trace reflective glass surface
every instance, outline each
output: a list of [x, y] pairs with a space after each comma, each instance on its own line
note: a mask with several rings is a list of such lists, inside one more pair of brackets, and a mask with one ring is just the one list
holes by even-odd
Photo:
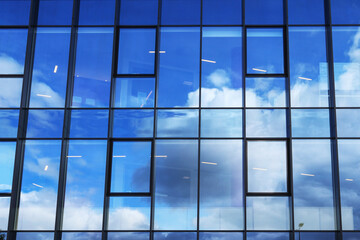
[[124, 239], [129, 240], [149, 240], [150, 238], [150, 234], [145, 232], [108, 232], [107, 240], [120, 240]]
[[62, 235], [62, 240], [100, 240], [102, 239], [102, 235], [101, 232], [63, 232]]
[[16, 138], [17, 136], [18, 125], [19, 117], [19, 110], [0, 110], [0, 138]]
[[17, 233], [16, 234], [16, 239], [19, 240], [32, 240], [36, 239], [47, 240], [53, 240], [54, 238], [54, 233], [48, 232], [19, 232]]
[[288, 0], [288, 18], [289, 24], [325, 24], [324, 9], [324, 0], [315, 0], [317, 1], [309, 0]]
[[246, 78], [246, 107], [285, 107], [286, 105], [285, 78]]
[[181, 25], [200, 24], [201, 1], [202, 0], [183, 0], [179, 1], [169, 0], [162, 0], [161, 13], [161, 25]]
[[64, 112], [63, 110], [30, 110], [28, 117], [27, 138], [61, 138], [63, 130]]
[[283, 0], [274, 0], [270, 1], [266, 0], [242, 0], [245, 1], [245, 24], [254, 24], [261, 25], [268, 24], [266, 25], [275, 24], [283, 24]]
[[330, 129], [329, 110], [325, 109], [291, 109], [292, 131], [292, 137], [330, 137]]
[[356, 0], [331, 0], [331, 7], [332, 23], [335, 24], [359, 24], [360, 22], [360, 18], [358, 14], [360, 10], [360, 2]]
[[360, 135], [359, 121], [360, 113], [360, 109], [338, 109], [336, 110], [337, 122], [337, 131], [338, 137], [359, 137]]
[[185, 239], [190, 240], [196, 240], [197, 238], [197, 234], [194, 232], [158, 232], [154, 233], [154, 240], [181, 240]]
[[332, 232], [299, 232], [295, 233], [295, 240], [336, 240], [336, 234]]
[[202, 109], [201, 112], [201, 137], [229, 137], [238, 138], [242, 137], [242, 109]]
[[7, 233], [5, 232], [0, 232], [0, 238], [3, 238], [1, 239], [6, 240], [7, 238]]
[[0, 25], [27, 25], [29, 21], [30, 9], [31, 0], [2, 0], [0, 3]]
[[198, 137], [198, 133], [199, 111], [194, 109], [188, 110], [178, 110], [157, 110], [157, 137], [173, 137], [177, 138], [186, 137]]
[[154, 119], [154, 110], [114, 110], [114, 117], [113, 136], [121, 138], [134, 138], [149, 137], [153, 137]]
[[[0, 142], [0, 193], [10, 193], [12, 188], [13, 173], [15, 156], [16, 142]], [[0, 229], [2, 229], [1, 226]]]
[[246, 112], [246, 131], [247, 137], [286, 137], [286, 114], [285, 110], [279, 109], [247, 109]]
[[72, 16], [73, 0], [40, 0], [39, 3], [38, 24], [41, 25], [71, 25], [72, 21]]
[[220, 1], [214, 0], [204, 0], [203, 3], [203, 16], [202, 14], [203, 19], [202, 23], [206, 25], [227, 25], [225, 24], [233, 25], [237, 25], [241, 24], [242, 20], [242, 0], [224, 0]]
[[199, 240], [231, 240], [235, 239], [238, 240], [242, 240], [243, 238], [243, 233], [239, 232], [228, 232], [218, 233], [214, 232], [208, 233], [204, 232], [200, 232], [199, 235]]
[[115, 12], [115, 1], [117, 0], [80, 0], [80, 4], [79, 23], [81, 25], [112, 25], [114, 24]]
[[346, 240], [356, 240], [360, 238], [360, 233], [356, 232], [350, 233], [352, 232], [344, 232], [342, 236], [343, 238], [341, 239]]
[[283, 240], [287, 240], [291, 239], [289, 233], [270, 232], [248, 232], [246, 238], [248, 240]]
[[96, 138], [107, 137], [108, 131], [108, 110], [72, 110], [71, 115], [70, 138]]
[[[2, 230], [6, 230], [8, 227], [8, 221], [10, 206], [10, 197], [0, 197], [0, 207], [1, 211], [0, 218], [0, 229]], [[3, 233], [0, 233], [0, 240], [1, 238], [1, 234]]]
[[120, 4], [120, 25], [156, 25], [158, 16], [158, 0], [122, 0]]
[[20, 106], [22, 87], [23, 83], [23, 79], [21, 78], [0, 78], [0, 108], [11, 108], [11, 107], [15, 108], [19, 108]]

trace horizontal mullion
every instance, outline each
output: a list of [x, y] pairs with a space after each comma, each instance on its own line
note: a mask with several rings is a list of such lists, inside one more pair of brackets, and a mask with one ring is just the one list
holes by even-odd
[[250, 192], [246, 193], [246, 196], [249, 197], [286, 197], [284, 196], [288, 197], [292, 195], [291, 194], [287, 192]]
[[286, 78], [287, 76], [287, 74], [276, 73], [268, 74], [264, 74], [248, 73], [250, 74], [245, 74], [245, 78]]
[[156, 74], [117, 74], [113, 77], [116, 78], [155, 78], [156, 76]]
[[151, 193], [149, 192], [137, 192], [139, 193], [131, 192], [132, 193], [126, 192], [122, 192], [124, 193], [118, 192], [111, 192], [113, 193], [108, 193], [108, 197], [151, 197]]

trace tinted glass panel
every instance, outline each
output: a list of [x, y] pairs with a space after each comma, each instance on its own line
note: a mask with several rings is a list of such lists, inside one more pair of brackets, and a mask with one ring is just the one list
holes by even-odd
[[101, 232], [63, 232], [62, 235], [62, 240], [100, 240], [102, 239], [102, 235]]
[[64, 111], [62, 110], [30, 110], [28, 117], [28, 126], [26, 134], [27, 138], [61, 138], [63, 129]]
[[79, 24], [82, 25], [112, 25], [114, 24], [115, 12], [115, 0], [80, 0], [80, 7]]
[[19, 111], [17, 110], [0, 110], [0, 138], [16, 138], [17, 134], [18, 126], [19, 115]]
[[208, 109], [201, 111], [201, 137], [238, 137], [238, 138], [242, 137], [242, 109], [225, 109], [227, 110], [219, 109]]
[[286, 114], [285, 110], [274, 109], [258, 110], [254, 110], [246, 110], [246, 132], [248, 137], [286, 137]]
[[[8, 228], [8, 221], [10, 205], [10, 197], [0, 197], [0, 207], [1, 211], [0, 218], [0, 229], [5, 230]], [[3, 233], [0, 233], [0, 237], [1, 235]], [[1, 236], [0, 238], [1, 240]]]
[[14, 108], [19, 108], [20, 106], [21, 95], [22, 89], [23, 79], [21, 78], [0, 78], [0, 107], [9, 108], [13, 107]]
[[289, 240], [290, 238], [290, 234], [288, 233], [265, 232], [258, 232], [260, 233], [254, 232], [248, 232], [247, 235], [246, 239], [249, 240], [266, 240]]
[[29, 20], [31, 0], [2, 0], [0, 4], [0, 25], [27, 25]]
[[40, 0], [39, 3], [38, 24], [41, 25], [70, 25], [72, 21], [72, 14], [73, 0]]
[[215, 25], [230, 24], [236, 25], [241, 24], [242, 18], [241, 14], [242, 10], [242, 0], [224, 0], [220, 1], [214, 0], [204, 0], [203, 3], [203, 24]]
[[325, 109], [294, 109], [291, 111], [292, 129], [292, 137], [330, 137], [330, 131], [329, 110]]
[[299, 233], [295, 233], [295, 240], [336, 240], [336, 234], [331, 232], [297, 232]]
[[114, 110], [114, 117], [113, 136], [121, 138], [132, 138], [149, 137], [153, 137], [154, 117], [154, 110]]
[[336, 110], [337, 116], [337, 132], [339, 137], [359, 137], [360, 135], [360, 130], [359, 126], [360, 122], [359, 121], [360, 113], [360, 109], [338, 109]]
[[285, 107], [286, 105], [285, 82], [285, 78], [246, 78], [246, 107]]
[[257, 24], [261, 25], [268, 24], [283, 24], [283, 1], [281, 0], [275, 0], [271, 1], [265, 0], [244, 0], [245, 2], [245, 9], [246, 13], [245, 16], [245, 20], [246, 24]]
[[243, 233], [237, 232], [218, 233], [210, 232], [212, 233], [200, 232], [199, 235], [199, 240], [235, 240], [242, 240], [243, 238]]
[[19, 240], [32, 240], [36, 239], [47, 240], [53, 240], [54, 238], [54, 233], [36, 232], [19, 232], [17, 233], [16, 234], [16, 239]]
[[158, 110], [157, 119], [157, 137], [198, 137], [199, 114], [198, 110]]
[[[13, 173], [15, 156], [16, 142], [0, 142], [0, 193], [10, 193], [12, 188], [12, 185]], [[5, 228], [0, 228], [0, 229], [4, 229]]]
[[356, 240], [360, 238], [360, 233], [355, 232], [357, 233], [345, 232], [343, 234], [343, 238], [341, 239], [346, 240]]
[[162, 2], [161, 25], [183, 25], [196, 24], [200, 24], [200, 20], [201, 2], [200, 0], [183, 0], [179, 1], [169, 0], [163, 0]]
[[325, 24], [324, 9], [324, 0], [319, 0], [315, 1], [311, 0], [288, 0], [288, 18], [289, 24]]
[[71, 115], [70, 138], [96, 138], [107, 137], [108, 132], [108, 115], [109, 115], [107, 110], [72, 110]]
[[332, 18], [332, 23], [337, 24], [359, 24], [360, 22], [360, 18], [358, 14], [360, 10], [360, 2], [356, 0], [331, 0], [331, 7], [332, 13], [331, 11]]
[[122, 0], [120, 8], [120, 25], [156, 25], [158, 16], [158, 0]]
[[109, 231], [107, 240], [119, 240], [123, 239], [130, 240], [149, 240], [150, 238], [150, 234], [145, 232], [110, 232]]
[[197, 236], [198, 235], [194, 232], [187, 232], [189, 233], [183, 232], [157, 232], [159, 233], [154, 233], [154, 240], [181, 240], [185, 239], [190, 240], [196, 240]]
[[0, 238], [2, 238], [4, 240], [8, 239], [7, 238], [7, 233], [5, 232], [1, 232], [0, 234]]

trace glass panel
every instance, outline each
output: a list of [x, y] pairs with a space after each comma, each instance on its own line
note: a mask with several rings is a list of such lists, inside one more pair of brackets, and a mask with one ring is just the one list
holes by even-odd
[[[160, 53], [160, 65], [158, 87], [158, 107], [196, 107], [199, 103], [199, 92], [200, 40], [200, 29], [196, 27], [179, 27], [175, 28], [161, 28]], [[190, 2], [197, 2], [193, 0], [186, 0]], [[184, 14], [180, 11], [182, 15]]]
[[[201, 103], [203, 107], [242, 107], [242, 28], [238, 27], [204, 27], [202, 33], [202, 70]], [[195, 99], [198, 93], [196, 91], [196, 96], [191, 96]]]
[[108, 134], [108, 114], [109, 116], [108, 110], [72, 110], [71, 116], [70, 137], [73, 138], [106, 138]]
[[150, 180], [151, 158], [151, 142], [114, 142], [113, 145], [112, 168], [111, 179], [111, 192], [150, 192]]
[[261, 109], [252, 109], [250, 110], [246, 110], [246, 131], [247, 137], [286, 137], [286, 111], [277, 109], [265, 109], [267, 110]]
[[360, 18], [358, 14], [360, 11], [360, 2], [357, 0], [331, 0], [331, 7], [332, 11], [331, 14], [332, 23], [337, 24], [359, 24], [360, 22]]
[[17, 228], [20, 230], [53, 230], [55, 227], [55, 221], [57, 198], [60, 160], [61, 152], [61, 140], [51, 141], [47, 140], [45, 141], [26, 141], [25, 146], [25, 151], [20, 200], [18, 223]]
[[154, 74], [155, 64], [155, 49], [156, 29], [144, 29], [138, 28], [134, 29], [128, 28], [123, 28], [119, 30], [119, 42], [118, 63], [118, 67], [117, 74]]
[[[247, 73], [251, 74], [280, 74], [284, 73], [284, 64], [283, 41], [283, 28], [247, 28]], [[258, 1], [251, 0], [251, 2], [256, 2]], [[269, 1], [269, 3], [273, 3], [274, 1]]]
[[19, 115], [19, 111], [17, 110], [0, 110], [0, 138], [16, 138], [17, 136], [18, 125]]
[[19, 108], [20, 106], [21, 97], [23, 80], [22, 78], [0, 78], [0, 107], [9, 108]]
[[286, 107], [286, 93], [285, 78], [246, 78], [246, 107]]
[[73, 0], [40, 0], [39, 3], [38, 24], [41, 25], [71, 25], [72, 21], [72, 14]]
[[76, 67], [75, 72], [73, 100], [72, 105], [76, 107], [108, 107], [109, 103], [110, 86], [112, 59], [113, 28], [80, 28], [78, 31], [77, 50], [76, 57]]
[[[0, 74], [23, 74], [24, 70], [25, 59], [27, 39], [27, 29], [0, 29]], [[12, 11], [5, 14], [4, 13], [0, 14], [2, 20], [8, 13], [12, 14], [17, 11]], [[0, 13], [5, 9], [0, 7]], [[21, 2], [16, 0], [14, 1], [8, 1], [11, 2]], [[4, 4], [3, 0], [0, 4]]]
[[109, 213], [109, 217], [108, 230], [150, 230], [150, 220], [151, 198], [147, 197], [111, 197], [110, 200]]
[[150, 238], [150, 234], [146, 232], [108, 232], [108, 236], [107, 239], [110, 240], [123, 240], [121, 239], [128, 240], [149, 240]]
[[247, 240], [284, 240], [291, 240], [290, 235], [289, 233], [285, 233], [267, 232], [248, 232], [247, 235]]
[[[200, 163], [201, 161], [200, 176], [200, 230], [244, 230], [244, 207], [243, 200], [242, 151], [242, 140], [202, 140], [200, 148]], [[213, 237], [207, 238], [205, 236], [199, 239], [213, 239]]]
[[291, 27], [289, 30], [290, 74], [291, 90], [291, 105], [294, 107], [327, 107], [329, 102], [328, 71], [328, 67], [326, 54], [325, 27]]
[[287, 147], [286, 142], [282, 141], [247, 141], [248, 159], [248, 192], [287, 192]]
[[273, 24], [283, 24], [283, 1], [281, 0], [274, 0], [270, 1], [266, 0], [244, 0], [245, 2], [245, 11], [246, 9], [245, 20], [246, 24], [256, 24], [261, 25], [268, 24], [266, 25]]
[[329, 109], [291, 109], [292, 133], [292, 137], [330, 137], [330, 130]]
[[360, 237], [360, 233], [356, 232], [343, 232], [342, 239], [345, 240], [358, 240]]
[[115, 0], [80, 0], [79, 26], [80, 25], [112, 25], [114, 24], [115, 12]]
[[338, 109], [336, 110], [337, 116], [337, 129], [338, 137], [359, 137], [360, 135], [359, 121], [360, 113], [360, 109]]
[[294, 195], [294, 223], [297, 228], [301, 226], [301, 230], [335, 230], [333, 186], [331, 164], [331, 148], [329, 140], [293, 140], [292, 146], [293, 156], [293, 173]]
[[156, 25], [158, 16], [158, 0], [122, 0], [120, 4], [121, 4], [120, 9], [120, 25]]
[[[0, 197], [0, 230], [7, 230], [8, 226], [8, 221], [10, 205], [10, 197]], [[1, 234], [3, 233], [0, 233], [0, 240], [1, 238]]]
[[158, 110], [157, 119], [157, 137], [198, 137], [199, 114], [198, 110], [190, 109], [192, 110]]
[[154, 240], [185, 240], [183, 239], [190, 240], [196, 240], [197, 238], [197, 234], [194, 232], [155, 232], [154, 235]]
[[[156, 184], [155, 193], [155, 221], [154, 225], [156, 229], [183, 230], [196, 230], [197, 215], [198, 163], [198, 144], [197, 140], [157, 140], [155, 150], [156, 148], [155, 159], [156, 163], [155, 170], [156, 174], [155, 179]], [[164, 239], [158, 236], [154, 239]], [[179, 238], [174, 238], [167, 236], [171, 240]]]
[[206, 25], [228, 25], [232, 24], [233, 25], [237, 25], [241, 24], [242, 20], [242, 1], [238, 0], [224, 0], [220, 1], [216, 0], [203, 0], [203, 19], [202, 23]]
[[[0, 142], [0, 193], [11, 193], [12, 185], [13, 173], [15, 157], [16, 143], [17, 142]], [[2, 229], [1, 226], [0, 229]]]
[[242, 240], [243, 238], [243, 233], [239, 232], [230, 232], [218, 233], [214, 232], [208, 233], [204, 232], [200, 232], [199, 235], [199, 240]]
[[63, 232], [62, 235], [62, 240], [101, 240], [102, 238], [102, 233], [100, 232]]
[[238, 138], [242, 137], [242, 109], [204, 109], [201, 112], [201, 137], [231, 137]]
[[64, 107], [65, 103], [66, 88], [68, 71], [69, 50], [70, 40], [70, 28], [38, 28], [36, 36], [36, 42], [31, 90], [30, 107]]
[[31, 0], [2, 0], [0, 3], [0, 25], [27, 25], [29, 21], [30, 10]]
[[324, 0], [319, 0], [315, 1], [311, 0], [289, 0], [288, 3], [288, 18], [289, 24], [325, 24], [324, 9]]
[[54, 238], [54, 233], [46, 232], [17, 232], [16, 235], [16, 239], [19, 240], [35, 240], [33, 239], [42, 240], [53, 240]]
[[64, 112], [63, 110], [29, 110], [28, 121], [28, 126], [26, 134], [26, 138], [61, 138], [63, 130]]
[[336, 240], [336, 234], [332, 232], [299, 232], [295, 233], [295, 240]]
[[7, 233], [5, 232], [1, 232], [0, 235], [0, 239], [2, 240], [6, 240], [7, 238]]
[[162, 4], [161, 23], [163, 25], [183, 25], [200, 24], [201, 0], [183, 0], [179, 1], [169, 0], [162, 0]]
[[154, 107], [155, 91], [155, 78], [117, 78], [115, 85], [115, 101], [113, 105], [116, 107], [132, 107], [137, 108], [150, 107]]
[[289, 197], [247, 197], [247, 205], [246, 210], [247, 216], [247, 230], [290, 230], [290, 222]]
[[139, 138], [143, 137], [144, 138], [149, 137], [147, 138], [153, 137], [154, 119], [154, 110], [114, 110], [114, 116], [113, 137], [126, 138]]
[[[106, 141], [94, 141], [89, 140], [85, 141], [69, 141], [69, 151], [67, 157], [67, 170], [65, 202], [63, 222], [63, 230], [101, 230], [102, 226], [105, 176], [106, 154], [107, 146]], [[93, 238], [85, 238], [85, 236], [80, 237], [75, 234], [74, 238], [68, 238], [69, 240], [78, 239], [95, 239]]]

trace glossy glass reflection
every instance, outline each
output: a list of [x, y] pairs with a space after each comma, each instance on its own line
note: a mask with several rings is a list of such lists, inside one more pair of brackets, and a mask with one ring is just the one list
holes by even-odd
[[113, 28], [79, 28], [78, 33], [75, 71], [74, 90], [72, 104], [75, 107], [108, 107], [109, 103], [110, 86], [111, 74], [112, 56]]
[[[280, 74], [284, 73], [284, 64], [283, 41], [283, 28], [247, 28], [247, 74]], [[258, 2], [252, 0], [250, 2]], [[272, 4], [274, 1], [268, 2]]]
[[[201, 90], [201, 105], [204, 107], [242, 107], [242, 28], [238, 27], [204, 27], [202, 31], [202, 57], [201, 61], [202, 73], [201, 79], [202, 83]], [[194, 96], [191, 96], [195, 101], [198, 94], [196, 91]], [[223, 1], [220, 2], [215, 1], [223, 5]]]
[[248, 232], [246, 236], [246, 239], [249, 240], [286, 240], [291, 240], [290, 235], [289, 233], [281, 232]]
[[[200, 230], [244, 230], [244, 214], [243, 191], [243, 183], [242, 168], [243, 164], [242, 155], [242, 140], [202, 140], [200, 147], [200, 217]], [[199, 239], [213, 239], [212, 237], [205, 235]], [[228, 239], [226, 238], [218, 238], [221, 239]]]
[[120, 138], [142, 138], [140, 137], [148, 138], [153, 137], [154, 119], [154, 110], [114, 110], [114, 117], [113, 136]]
[[0, 78], [0, 108], [18, 108], [20, 107], [21, 95], [22, 91], [23, 79], [21, 78]]
[[360, 238], [360, 233], [356, 232], [343, 232], [342, 237], [343, 240], [356, 240]]
[[151, 197], [111, 197], [110, 200], [109, 211], [109, 215], [108, 230], [150, 230], [150, 221]]
[[243, 238], [243, 233], [239, 232], [230, 232], [218, 233], [214, 232], [208, 233], [204, 232], [200, 232], [199, 235], [199, 240], [237, 240], [242, 240]]
[[120, 25], [156, 25], [158, 17], [158, 0], [122, 0], [120, 4]]
[[283, 24], [283, 0], [275, 0], [271, 1], [265, 0], [242, 0], [245, 1], [245, 24], [254, 24], [261, 25], [268, 24], [266, 25], [275, 24]]
[[65, 100], [67, 80], [69, 55], [70, 37], [70, 28], [37, 28], [36, 40], [34, 62], [31, 87], [30, 107], [65, 107]]
[[[69, 149], [67, 157], [67, 166], [66, 187], [63, 226], [63, 230], [101, 230], [102, 226], [105, 176], [106, 154], [107, 146], [106, 141], [93, 141], [89, 140], [83, 141], [69, 141]], [[75, 235], [66, 239], [92, 239], [81, 235], [79, 236]], [[83, 233], [87, 235], [91, 233]]]
[[289, 0], [288, 3], [288, 18], [289, 24], [325, 24], [325, 20], [324, 13], [325, 15], [324, 6], [324, 0], [319, 0], [315, 1], [309, 0]]
[[0, 4], [0, 14], [1, 18], [0, 21], [0, 25], [27, 25], [29, 21], [30, 10], [31, 0], [2, 0]]
[[290, 65], [291, 103], [292, 107], [327, 107], [329, 102], [328, 71], [328, 66], [326, 52], [325, 27], [289, 27], [289, 43]]
[[358, 14], [360, 10], [360, 2], [356, 0], [331, 0], [331, 13], [332, 23], [335, 24], [359, 24], [360, 22], [360, 18]]
[[113, 145], [112, 166], [111, 177], [111, 192], [150, 192], [150, 180], [151, 158], [151, 149], [152, 145], [151, 142], [144, 142], [114, 142]]
[[100, 240], [102, 239], [102, 235], [101, 232], [63, 232], [62, 235], [62, 240]]
[[79, 23], [81, 25], [113, 25], [115, 20], [114, 21], [115, 15], [115, 0], [80, 0], [80, 4]]
[[332, 232], [296, 232], [295, 235], [295, 240], [336, 240], [336, 234]]
[[338, 137], [359, 137], [360, 135], [359, 120], [358, 120], [360, 116], [360, 109], [338, 109], [336, 110], [337, 122], [337, 131]]
[[[154, 222], [155, 229], [168, 230], [196, 230], [197, 214], [198, 162], [198, 144], [197, 140], [157, 140], [155, 148], [155, 170], [156, 174], [155, 179], [156, 188], [155, 189], [155, 209]], [[159, 236], [154, 239], [165, 239]], [[169, 239], [179, 239], [170, 237]], [[169, 235], [164, 236], [169, 238]]]
[[155, 232], [154, 235], [154, 240], [181, 240], [185, 239], [190, 240], [196, 240], [197, 238], [197, 234], [194, 232]]
[[63, 110], [29, 110], [28, 121], [28, 125], [26, 134], [27, 138], [61, 138], [63, 130], [64, 112]]
[[292, 133], [292, 137], [330, 137], [330, 130], [329, 109], [291, 109]]
[[53, 240], [54, 238], [54, 233], [48, 232], [17, 232], [16, 235], [16, 239], [19, 240], [32, 240], [36, 239], [47, 240]]
[[144, 232], [108, 232], [107, 240], [112, 240], [149, 240], [150, 238], [150, 233]]
[[290, 230], [290, 222], [289, 197], [247, 197], [247, 204], [246, 208], [247, 218], [247, 230]]
[[201, 137], [229, 137], [238, 138], [242, 137], [242, 109], [202, 109], [201, 112]]
[[281, 109], [247, 109], [246, 112], [246, 131], [247, 137], [286, 137], [286, 111]]
[[199, 115], [199, 111], [195, 109], [189, 110], [157, 110], [157, 137], [179, 137], [177, 138], [186, 137], [197, 137], [198, 135]]
[[204, 0], [203, 3], [203, 19], [202, 23], [206, 25], [237, 25], [241, 24], [242, 20], [242, 1], [238, 0], [224, 0], [220, 1], [214, 0]]
[[18, 125], [19, 117], [19, 110], [0, 110], [0, 138], [16, 138], [17, 136]]
[[190, 24], [196, 25], [200, 24], [201, 0], [185, 0], [179, 1], [167, 0], [163, 0], [161, 8], [162, 9], [161, 16], [161, 24], [164, 25], [192, 25]]
[[286, 97], [285, 82], [285, 78], [246, 78], [246, 107], [286, 107]]
[[0, 142], [0, 193], [11, 193], [12, 185], [13, 173], [15, 157], [16, 143], [17, 142]]
[[293, 160], [294, 209], [294, 222], [295, 226], [302, 224], [301, 230], [335, 230], [333, 186], [331, 164], [331, 149], [330, 140], [293, 140], [292, 144]]
[[108, 114], [109, 116], [108, 110], [72, 110], [71, 113], [70, 138], [106, 138], [108, 133]]
[[40, 0], [39, 3], [38, 24], [41, 25], [71, 25], [72, 21], [72, 16], [73, 0]]
[[[0, 218], [0, 231], [4, 231], [7, 230], [8, 226], [8, 221], [10, 206], [10, 197], [0, 197], [0, 207], [1, 211]], [[1, 234], [0, 232], [0, 240], [1, 238], [2, 232]]]
[[26, 141], [25, 146], [25, 152], [22, 178], [19, 213], [17, 230], [53, 230], [55, 227], [55, 221], [57, 198], [59, 173], [61, 150], [61, 140], [49, 141]]
[[[158, 86], [158, 107], [195, 107], [199, 105], [199, 83], [200, 33], [200, 29], [197, 27], [179, 27], [175, 28], [161, 28], [160, 51], [160, 64]], [[187, 0], [187, 2], [198, 2], [191, 0]], [[170, 3], [175, 1], [166, 1]]]
[[2, 240], [6, 240], [7, 238], [7, 232], [0, 232], [0, 237]]

